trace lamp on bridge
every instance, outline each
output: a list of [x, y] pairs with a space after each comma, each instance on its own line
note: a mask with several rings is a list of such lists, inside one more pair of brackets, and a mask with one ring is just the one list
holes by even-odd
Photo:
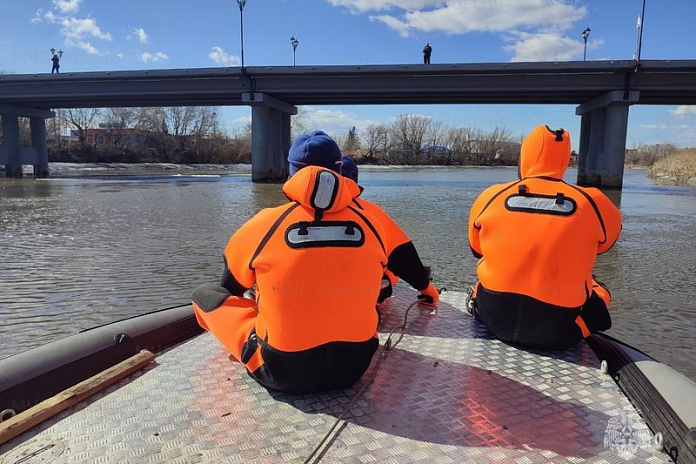
[[582, 33], [582, 35], [584, 42], [584, 46], [583, 61], [586, 61], [586, 55], [587, 41], [591, 30], [588, 26]]
[[298, 47], [299, 42], [293, 35], [290, 40], [293, 48], [293, 66], [295, 66], [296, 62], [295, 56], [297, 45]]
[[241, 47], [241, 66], [244, 70], [244, 48], [243, 41], [244, 37], [243, 28], [243, 10], [246, 4], [247, 0], [237, 0], [240, 12], [240, 25]]

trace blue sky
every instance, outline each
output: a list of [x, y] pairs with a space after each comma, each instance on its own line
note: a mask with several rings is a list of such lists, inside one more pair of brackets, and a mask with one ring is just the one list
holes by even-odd
[[[426, 41], [433, 46], [432, 63], [583, 60], [582, 30], [591, 27], [587, 48], [587, 60], [631, 59], [636, 51], [637, 23], [643, 0], [248, 0], [244, 12], [244, 65], [292, 65], [291, 35], [298, 39], [297, 65], [420, 63], [423, 46]], [[62, 72], [237, 66], [240, 61], [240, 16], [236, 0], [0, 0], [2, 23], [0, 30], [0, 72], [29, 73], [50, 72], [50, 47], [65, 51], [60, 67]], [[538, 124], [569, 128], [575, 145], [579, 136], [579, 119], [572, 105], [398, 105], [394, 106], [310, 106], [301, 108], [304, 124], [341, 135], [354, 125], [360, 130], [372, 123], [386, 122], [400, 114], [422, 114], [452, 126], [466, 126], [489, 130], [497, 126], [508, 128], [513, 134], [524, 134]], [[646, 59], [696, 59], [696, 0], [647, 0], [641, 58]], [[681, 146], [696, 146], [696, 106], [634, 106], [630, 109], [628, 144], [674, 142]], [[233, 107], [222, 110], [227, 128], [240, 127], [251, 117], [247, 107]]]

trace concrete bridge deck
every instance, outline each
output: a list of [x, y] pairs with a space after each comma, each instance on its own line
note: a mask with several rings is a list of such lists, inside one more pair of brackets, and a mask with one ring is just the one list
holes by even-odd
[[[578, 181], [582, 184], [621, 188], [629, 106], [634, 104], [669, 105], [696, 104], [696, 60], [646, 61], [618, 61], [405, 65], [262, 67], [97, 72], [0, 76], [0, 108], [6, 145], [0, 148], [0, 161], [12, 175], [21, 172], [21, 164], [36, 164], [35, 172], [48, 172], [43, 118], [52, 116], [46, 109], [92, 107], [180, 106], [207, 105], [223, 106], [248, 105], [252, 107], [252, 180], [283, 181], [287, 175], [286, 154], [290, 144], [290, 117], [297, 112], [296, 105], [375, 104], [579, 104], [575, 114], [582, 115], [580, 141]], [[16, 119], [19, 115], [33, 118], [31, 150], [20, 146]]]
[[644, 61], [638, 67], [633, 60], [617, 61], [524, 63], [410, 65], [328, 66], [218, 68], [69, 73], [60, 74], [0, 75], [0, 103], [42, 108], [201, 105], [247, 105], [244, 93], [265, 93], [291, 105], [324, 104], [448, 104], [489, 103], [580, 104], [614, 90], [640, 92], [639, 104], [696, 104], [696, 60], [672, 61]]

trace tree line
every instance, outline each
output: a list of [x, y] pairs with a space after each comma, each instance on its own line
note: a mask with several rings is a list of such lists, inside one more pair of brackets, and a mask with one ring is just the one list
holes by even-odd
[[[200, 163], [223, 164], [251, 162], [251, 124], [240, 131], [231, 133], [221, 128], [219, 116], [215, 107], [156, 107], [152, 108], [111, 108], [107, 109], [87, 108], [56, 110], [56, 117], [47, 121], [49, 160], [53, 162], [153, 162], [191, 164]], [[29, 137], [28, 121], [24, 121], [20, 129], [25, 137]]]
[[[251, 159], [251, 124], [247, 123], [243, 128], [231, 132], [222, 126], [217, 107], [157, 107], [153, 108], [81, 108], [56, 110], [56, 117], [47, 120], [49, 162], [119, 162], [201, 164], [249, 163]], [[359, 163], [415, 165], [424, 164], [455, 165], [512, 165], [517, 163], [521, 137], [515, 137], [506, 128], [496, 128], [490, 132], [473, 128], [451, 127], [425, 116], [407, 114], [399, 116], [389, 123], [371, 125], [360, 132], [354, 127], [345, 134], [332, 134], [344, 153], [355, 158]], [[309, 125], [306, 114], [302, 113], [292, 118], [292, 138], [316, 128]], [[20, 132], [25, 144], [30, 145], [29, 119], [20, 118]]]
[[[46, 121], [50, 162], [152, 162], [190, 164], [216, 164], [251, 163], [251, 124], [247, 123], [243, 128], [231, 131], [223, 127], [216, 107], [158, 107], [154, 108], [115, 108], [103, 109], [85, 108], [56, 110], [56, 117]], [[522, 136], [515, 136], [506, 128], [497, 127], [490, 131], [475, 128], [450, 126], [422, 115], [404, 114], [387, 123], [373, 124], [359, 131], [354, 126], [345, 134], [332, 134], [344, 153], [364, 164], [429, 165], [517, 165]], [[680, 150], [675, 144], [663, 143], [650, 145], [639, 145], [626, 151], [626, 163], [630, 165], [651, 166], [654, 162]], [[301, 112], [291, 120], [293, 138], [314, 129], [306, 113]], [[20, 132], [25, 144], [30, 145], [29, 119], [20, 118]]]
[[[370, 125], [360, 134], [354, 126], [347, 134], [341, 134], [335, 137], [343, 153], [355, 158], [359, 163], [370, 164], [427, 165], [513, 165], [517, 163], [522, 138], [514, 136], [508, 129], [497, 127], [491, 131], [465, 127], [452, 127], [423, 115], [406, 114], [398, 116], [390, 123]], [[301, 117], [294, 129], [301, 132], [305, 132]]]

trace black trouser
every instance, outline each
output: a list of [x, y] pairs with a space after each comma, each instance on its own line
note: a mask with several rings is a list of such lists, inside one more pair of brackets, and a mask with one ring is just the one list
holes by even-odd
[[582, 331], [576, 321], [579, 315], [591, 333], [606, 330], [611, 327], [611, 318], [604, 302], [594, 292], [580, 308], [567, 308], [545, 303], [528, 296], [511, 293], [494, 292], [486, 289], [479, 284], [475, 301], [475, 317], [483, 323], [495, 337], [505, 342], [541, 349], [563, 349], [576, 343], [583, 338]]

